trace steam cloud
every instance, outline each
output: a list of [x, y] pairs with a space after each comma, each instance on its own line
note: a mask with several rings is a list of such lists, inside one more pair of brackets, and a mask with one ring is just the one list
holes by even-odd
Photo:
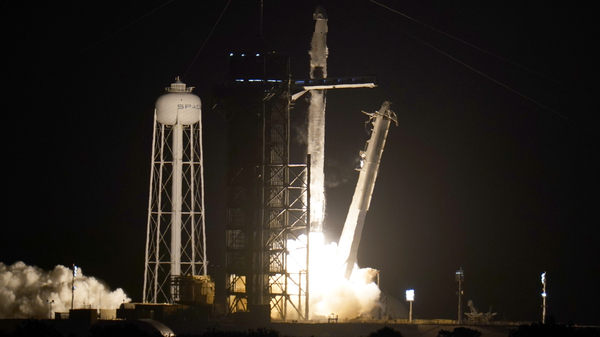
[[306, 125], [294, 125], [292, 126], [295, 132], [294, 134], [295, 134], [294, 140], [297, 144], [302, 145], [307, 145], [308, 143], [308, 132], [306, 128]]
[[311, 193], [310, 206], [310, 225], [311, 231], [321, 232], [323, 229], [323, 224], [325, 217], [325, 208], [326, 206], [324, 182], [325, 143], [325, 113], [326, 101], [323, 90], [313, 90], [311, 93], [311, 99], [309, 108], [308, 137], [308, 143], [307, 150], [311, 157], [311, 161], [310, 165], [311, 175], [310, 187]]
[[[351, 276], [349, 280], [344, 277], [344, 269], [336, 263], [340, 261], [337, 255], [337, 243], [324, 244], [323, 233], [311, 232], [310, 269], [310, 305], [311, 319], [326, 319], [331, 313], [338, 315], [340, 319], [350, 319], [370, 314], [373, 309], [379, 306], [380, 290], [374, 281], [379, 271], [369, 268], [359, 268], [355, 265]], [[305, 240], [302, 235], [300, 238]]]
[[[35, 266], [29, 266], [22, 262], [17, 262], [12, 265], [8, 266], [0, 261], [0, 319], [9, 318], [52, 318], [55, 312], [68, 312], [71, 306], [71, 289], [73, 278], [73, 270], [58, 264], [52, 271], [45, 271]], [[91, 308], [114, 309], [119, 307], [121, 303], [131, 301], [121, 288], [111, 292], [105, 285], [95, 278], [86, 276], [78, 268], [78, 274], [74, 282], [75, 287], [74, 296], [74, 308]]]
[[[379, 306], [380, 291], [375, 281], [379, 271], [369, 268], [360, 269], [356, 264], [349, 280], [345, 278], [345, 266], [340, 265], [340, 259], [337, 255], [337, 244], [333, 242], [325, 245], [323, 232], [310, 232], [310, 260], [309, 271], [310, 295], [309, 304], [310, 310], [309, 319], [319, 321], [326, 321], [331, 314], [337, 315], [339, 319], [352, 319], [361, 316], [369, 317], [373, 309]], [[307, 286], [306, 282], [298, 277], [302, 270], [306, 270], [306, 254], [307, 236], [303, 234], [296, 240], [288, 240], [287, 247], [290, 253], [287, 258], [288, 271], [294, 280], [288, 283], [288, 294], [296, 294], [300, 289], [298, 285]], [[299, 297], [289, 296], [296, 308], [304, 307], [304, 302]], [[272, 318], [279, 318], [279, 312], [271, 311]], [[287, 311], [294, 319], [301, 319], [292, 311]]]

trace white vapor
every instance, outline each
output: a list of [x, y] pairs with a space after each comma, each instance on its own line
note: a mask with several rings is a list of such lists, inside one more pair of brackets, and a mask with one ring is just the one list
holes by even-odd
[[311, 313], [312, 318], [325, 317], [332, 313], [338, 315], [340, 319], [349, 319], [370, 313], [372, 309], [379, 305], [380, 290], [375, 282], [378, 271], [370, 268], [359, 268], [356, 264], [349, 280], [344, 277], [343, 269], [335, 263], [340, 260], [337, 255], [337, 245], [334, 241], [330, 244], [324, 244], [324, 237], [322, 233], [311, 232], [310, 265], [310, 275]]
[[322, 232], [325, 215], [326, 202], [325, 191], [324, 167], [325, 157], [325, 111], [326, 101], [323, 90], [312, 90], [309, 110], [308, 133], [308, 142], [307, 151], [311, 156], [311, 161], [310, 166], [311, 174], [310, 189], [311, 193], [310, 206], [310, 225], [311, 231]]
[[[8, 266], [0, 261], [0, 319], [9, 318], [53, 318], [54, 312], [67, 312], [71, 307], [71, 290], [73, 278], [73, 270], [58, 264], [52, 271], [45, 271], [35, 266], [29, 266], [22, 262], [17, 262], [12, 265]], [[74, 295], [74, 308], [91, 308], [114, 309], [119, 307], [121, 303], [131, 301], [121, 288], [111, 291], [96, 278], [84, 276], [79, 268], [74, 281], [75, 288]]]
[[[379, 306], [380, 290], [375, 282], [379, 271], [369, 268], [360, 269], [356, 265], [349, 280], [344, 277], [345, 269], [338, 265], [337, 246], [335, 242], [324, 244], [324, 236], [322, 232], [310, 232], [310, 263], [309, 267], [310, 299], [310, 320], [325, 321], [329, 315], [333, 313], [340, 319], [352, 319], [364, 315], [369, 315], [373, 309]], [[306, 235], [299, 235], [299, 240], [288, 240], [288, 248], [290, 252], [287, 263], [289, 273], [294, 274], [301, 270], [306, 270]], [[296, 280], [287, 286], [289, 293], [294, 293], [299, 290], [293, 285], [302, 284], [302, 280]], [[302, 307], [303, 303], [300, 303], [291, 295], [290, 298], [296, 307]], [[277, 317], [276, 313], [271, 317]]]

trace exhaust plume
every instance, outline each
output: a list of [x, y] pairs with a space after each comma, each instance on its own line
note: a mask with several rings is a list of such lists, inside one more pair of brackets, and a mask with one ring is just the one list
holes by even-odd
[[[325, 244], [323, 232], [310, 232], [310, 264], [309, 268], [310, 298], [310, 320], [323, 321], [331, 314], [337, 315], [339, 319], [352, 319], [364, 315], [370, 315], [373, 309], [379, 306], [380, 291], [376, 282], [378, 271], [370, 268], [359, 269], [356, 264], [350, 280], [344, 277], [344, 269], [338, 265], [337, 246], [335, 242]], [[298, 240], [288, 240], [289, 255], [287, 263], [289, 272], [294, 274], [306, 269], [306, 250], [307, 238], [304, 234], [299, 236]], [[298, 291], [297, 285], [303, 282], [298, 279], [287, 286], [290, 294]], [[305, 305], [292, 297], [291, 298], [297, 308]], [[271, 317], [277, 317], [276, 313]]]

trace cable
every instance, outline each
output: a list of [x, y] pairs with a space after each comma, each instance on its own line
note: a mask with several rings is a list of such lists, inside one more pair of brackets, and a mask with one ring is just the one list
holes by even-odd
[[[593, 132], [592, 130], [570, 118], [540, 103], [524, 94], [493, 78], [445, 52], [442, 51], [432, 45], [396, 26], [392, 24], [381, 18], [380, 19], [384, 22], [398, 29], [405, 34], [411, 37], [447, 57], [459, 63], [486, 78], [512, 92], [559, 116], [583, 128]], [[390, 8], [380, 4], [373, 0], [370, 1], [399, 14], [418, 22], [418, 21], [411, 18], [405, 15]], [[456, 38], [458, 40], [476, 48], [492, 55], [494, 55], [486, 51], [461, 40]], [[436, 29], [432, 27], [429, 27], [444, 34], [451, 37], [453, 37]]]
[[83, 49], [69, 57], [60, 62], [54, 67], [47, 70], [48, 71], [72, 59], [82, 53], [91, 49], [113, 36], [131, 26], [153, 13], [165, 6], [174, 0], [170, 0], [154, 9], [135, 20], [126, 25], [112, 33], [99, 40], [91, 45]]
[[229, 0], [212, 29], [206, 39], [197, 53], [189, 66], [182, 77], [183, 78], [185, 77], [195, 62], [199, 55], [210, 38], [215, 29], [229, 5], [231, 1], [232, 0]]
[[[370, 0], [371, 2], [376, 4], [397, 14], [431, 29], [439, 33], [458, 41], [476, 49], [520, 68], [530, 72], [539, 76], [568, 88], [572, 90], [578, 90], [571, 86], [552, 78], [535, 71], [522, 65], [495, 54], [470, 43], [433, 27], [422, 22], [398, 11], [394, 9], [384, 5], [374, 0]], [[590, 97], [592, 97], [586, 93], [578, 91]]]

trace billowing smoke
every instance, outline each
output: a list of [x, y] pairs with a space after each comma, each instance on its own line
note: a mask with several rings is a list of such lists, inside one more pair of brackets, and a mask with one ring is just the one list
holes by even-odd
[[[373, 309], [379, 306], [380, 290], [375, 282], [378, 271], [370, 268], [359, 269], [356, 265], [349, 280], [344, 277], [345, 268], [339, 264], [339, 259], [337, 255], [337, 243], [325, 244], [323, 232], [310, 232], [310, 264], [309, 268], [310, 286], [310, 319], [324, 321], [331, 314], [337, 315], [339, 319], [351, 319], [363, 315], [369, 315]], [[288, 240], [288, 247], [290, 253], [288, 260], [288, 271], [293, 273], [299, 270], [305, 270], [306, 249], [302, 249], [306, 244], [306, 235], [301, 235], [298, 240]], [[295, 302], [296, 308], [303, 304]], [[294, 293], [295, 289], [289, 292]]]
[[379, 305], [380, 290], [373, 280], [376, 275], [377, 271], [370, 268], [365, 268], [361, 269], [357, 269], [349, 281], [343, 277], [338, 277], [332, 281], [321, 291], [311, 292], [311, 295], [317, 295], [318, 302], [313, 301], [313, 315], [323, 317], [331, 314], [335, 314], [341, 319], [349, 319], [358, 317], [365, 314], [370, 314], [373, 309]]
[[[71, 307], [73, 271], [65, 266], [57, 265], [52, 271], [45, 271], [35, 266], [29, 266], [22, 262], [17, 262], [12, 265], [8, 266], [0, 261], [0, 319], [9, 318], [52, 318], [55, 312], [67, 312]], [[77, 275], [74, 280], [74, 308], [91, 308], [114, 309], [119, 307], [121, 303], [131, 301], [121, 288], [111, 292], [103, 283], [95, 278], [86, 276], [78, 269]]]
[[295, 143], [299, 144], [300, 145], [307, 145], [308, 141], [308, 132], [306, 128], [306, 125], [293, 125], [294, 133], [295, 137], [294, 138]]
[[345, 278], [342, 266], [336, 265], [339, 260], [337, 253], [337, 245], [334, 241], [330, 244], [324, 244], [323, 234], [311, 232], [310, 267], [310, 278], [311, 310], [313, 318], [325, 317], [333, 313], [341, 319], [353, 318], [369, 313], [379, 304], [380, 290], [375, 282], [378, 271], [370, 268], [359, 269], [356, 264], [349, 280]]
[[[353, 164], [346, 161], [340, 161], [333, 158], [329, 157], [326, 164], [327, 178], [325, 182], [325, 188], [335, 188], [339, 186], [344, 185], [349, 182], [356, 179], [356, 171], [353, 169], [357, 167], [359, 163], [358, 156], [354, 156], [357, 158]], [[340, 167], [344, 167], [346, 169], [340, 169]]]

